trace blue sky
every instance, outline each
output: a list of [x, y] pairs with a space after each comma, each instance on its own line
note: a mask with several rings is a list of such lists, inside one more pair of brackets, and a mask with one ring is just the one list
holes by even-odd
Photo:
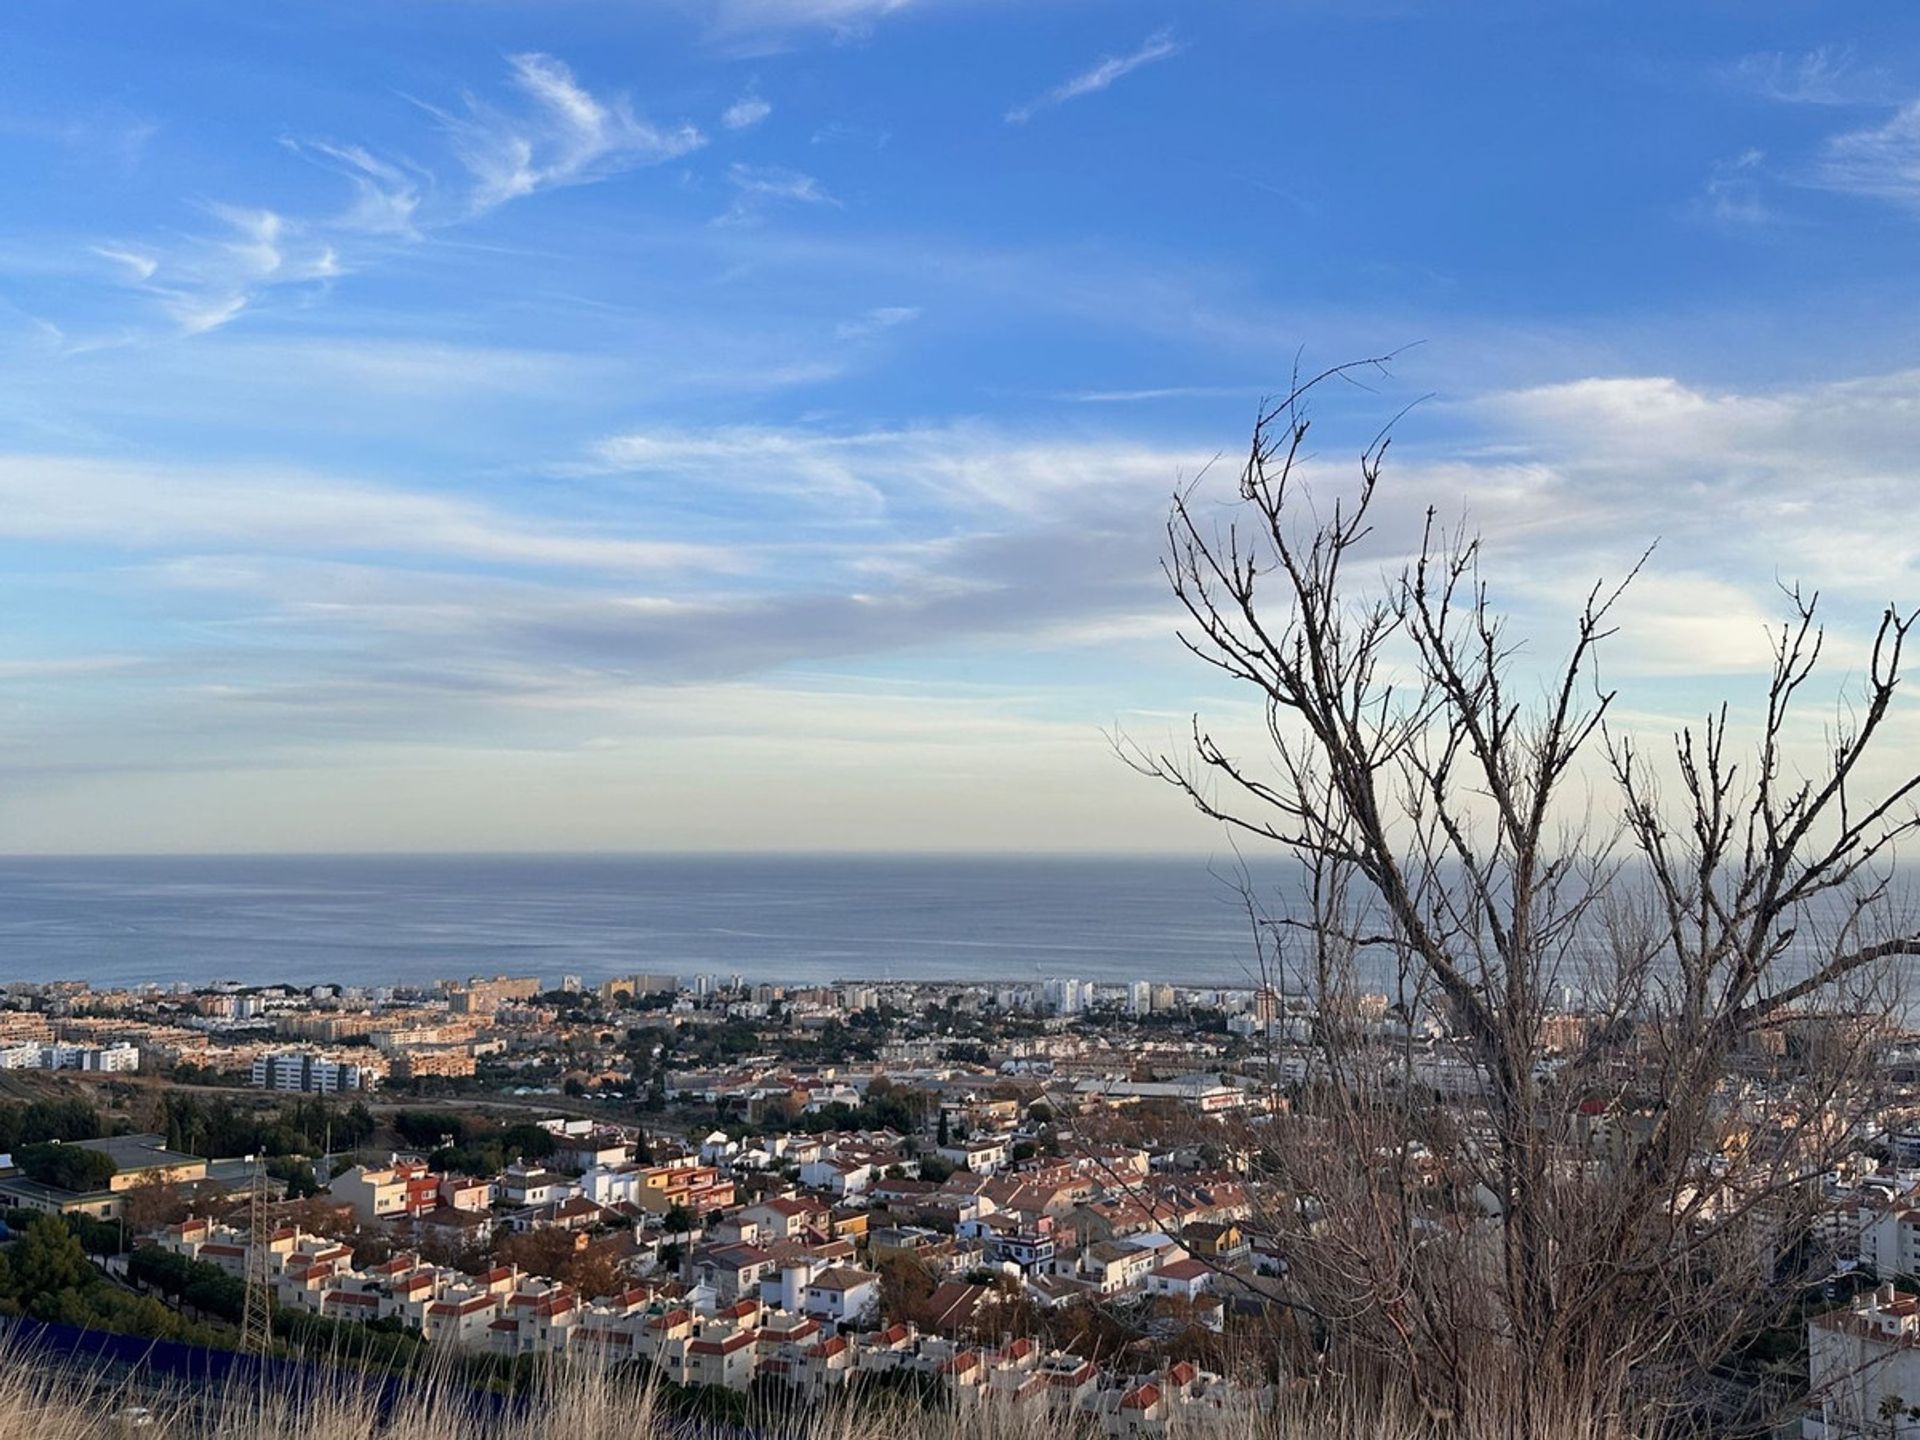
[[1820, 584], [1843, 623], [1917, 597], [1914, 456], [1920, 401], [1920, 22], [1894, 6], [1094, 3], [1090, 0], [337, 0], [326, 5], [13, 6], [0, 31], [0, 849], [1174, 849], [1214, 845], [1213, 833], [1113, 760], [1101, 727], [1163, 735], [1195, 707], [1245, 725], [1245, 705], [1182, 659], [1153, 562], [1172, 484], [1240, 447], [1255, 403], [1293, 368], [1417, 344], [1373, 393], [1330, 394], [1319, 412], [1328, 475], [1406, 401], [1388, 498], [1403, 521], [1430, 502], [1485, 529], [1504, 606], [1545, 638], [1577, 592], [1661, 539], [1613, 658], [1626, 722], [1658, 732], [1720, 695], [1753, 696], [1777, 576]]

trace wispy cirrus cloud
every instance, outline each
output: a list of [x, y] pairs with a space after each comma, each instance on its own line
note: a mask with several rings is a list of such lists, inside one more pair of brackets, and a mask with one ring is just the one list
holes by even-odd
[[312, 473], [233, 466], [150, 465], [60, 455], [0, 455], [0, 537], [94, 544], [118, 550], [162, 553], [210, 549], [283, 554], [369, 553], [447, 557], [489, 564], [576, 567], [608, 572], [739, 567], [739, 558], [714, 547], [552, 523], [466, 499]]
[[358, 145], [287, 137], [282, 141], [292, 152], [315, 161], [347, 179], [355, 192], [352, 205], [332, 222], [352, 232], [417, 238], [420, 232], [416, 223], [425, 190], [433, 184], [432, 172], [409, 163], [385, 159]]
[[345, 254], [371, 238], [414, 242], [538, 191], [593, 182], [690, 154], [707, 140], [692, 123], [658, 127], [636, 113], [626, 96], [594, 94], [562, 60], [531, 51], [509, 57], [508, 84], [522, 102], [516, 107], [468, 96], [460, 109], [416, 102], [437, 119], [469, 183], [443, 186], [432, 167], [357, 143], [292, 135], [281, 137], [285, 149], [343, 178], [351, 189], [347, 205], [330, 213], [289, 214], [277, 208], [220, 203], [201, 206], [219, 223], [214, 230], [138, 242], [117, 238], [91, 245], [92, 254], [113, 264], [113, 279], [150, 297], [179, 333], [192, 335], [221, 328], [248, 311], [264, 293], [277, 286], [330, 280], [350, 268]]
[[1149, 36], [1139, 48], [1125, 55], [1105, 57], [1090, 68], [1077, 74], [1032, 100], [1008, 110], [1003, 118], [1010, 124], [1024, 124], [1039, 112], [1090, 95], [1105, 91], [1122, 78], [1147, 65], [1169, 58], [1178, 53], [1181, 48], [1173, 39], [1171, 31], [1163, 29]]
[[728, 168], [727, 177], [735, 192], [733, 203], [716, 219], [715, 224], [728, 226], [754, 224], [761, 220], [767, 207], [774, 204], [793, 204], [839, 208], [842, 203], [825, 190], [814, 176], [786, 168], [735, 163]]
[[915, 321], [922, 313], [918, 306], [883, 306], [868, 310], [861, 315], [841, 322], [835, 328], [835, 337], [844, 340], [864, 340]]
[[1804, 52], [1763, 52], [1748, 54], [1722, 69], [1722, 75], [1733, 85], [1781, 104], [1840, 106], [1883, 103], [1890, 94], [1890, 79], [1882, 67], [1861, 64], [1851, 46], [1823, 46]]
[[[1786, 184], [1876, 199], [1920, 210], [1920, 100], [1902, 100], [1885, 67], [1861, 62], [1852, 46], [1823, 46], [1804, 52], [1765, 52], [1747, 55], [1721, 69], [1721, 76], [1732, 85], [1784, 106], [1881, 109], [1885, 118], [1829, 135], [1811, 156], [1781, 161], [1772, 167]], [[1715, 219], [1741, 224], [1770, 222], [1779, 216], [1760, 196], [1763, 155], [1757, 148], [1716, 166], [1703, 191], [1703, 208]]]
[[89, 156], [130, 174], [139, 168], [162, 126], [155, 120], [110, 105], [62, 115], [43, 112], [0, 114], [0, 137], [18, 137], [60, 145], [72, 154]]
[[708, 498], [727, 491], [776, 494], [863, 517], [896, 507], [910, 513], [1047, 517], [1088, 506], [1116, 506], [1124, 496], [1147, 503], [1141, 534], [1154, 533], [1150, 520], [1184, 467], [1189, 473], [1206, 455], [1113, 439], [1038, 439], [960, 420], [949, 423], [845, 430], [810, 426], [725, 426], [696, 430], [668, 427], [632, 430], [600, 441], [592, 450], [594, 467], [646, 476]]
[[721, 122], [728, 130], [741, 131], [753, 128], [766, 120], [772, 114], [773, 106], [758, 93], [757, 88], [750, 88], [748, 92], [733, 103], [722, 113]]
[[274, 210], [215, 203], [204, 207], [216, 228], [180, 239], [163, 249], [118, 243], [92, 245], [92, 253], [113, 266], [113, 280], [150, 298], [182, 334], [199, 334], [224, 326], [245, 311], [259, 293], [275, 286], [323, 284], [343, 273], [338, 248], [324, 236]]
[[1820, 153], [1810, 173], [1810, 182], [1822, 188], [1877, 199], [1920, 211], [1920, 100], [1905, 104], [1883, 122], [1830, 137]]
[[1701, 197], [1707, 217], [1724, 224], [1748, 226], [1768, 224], [1777, 217], [1761, 195], [1761, 183], [1765, 154], [1760, 149], [1748, 149], [1732, 160], [1716, 164], [1705, 185]]
[[1208, 398], [1244, 397], [1261, 393], [1258, 385], [1239, 386], [1171, 385], [1166, 386], [1125, 389], [1096, 389], [1062, 392], [1057, 398], [1084, 404], [1127, 404], [1157, 401]]
[[704, 134], [690, 122], [660, 128], [636, 113], [625, 96], [599, 97], [583, 85], [565, 63], [544, 53], [530, 52], [510, 56], [511, 83], [530, 104], [515, 112], [468, 97], [464, 113], [426, 106], [441, 122], [474, 183], [469, 199], [473, 210], [484, 211], [544, 189], [587, 183], [685, 155], [707, 143]]
[[108, 245], [96, 245], [91, 247], [92, 253], [121, 267], [137, 282], [144, 282], [151, 279], [158, 269], [159, 261], [152, 255], [133, 248]]
[[713, 0], [706, 6], [715, 37], [732, 45], [752, 44], [768, 48], [782, 36], [793, 32], [824, 31], [840, 42], [867, 37], [876, 21], [908, 9], [915, 0]]

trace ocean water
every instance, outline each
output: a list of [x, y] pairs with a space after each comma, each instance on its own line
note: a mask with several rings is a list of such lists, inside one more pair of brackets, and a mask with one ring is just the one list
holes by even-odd
[[593, 981], [630, 971], [739, 974], [753, 980], [810, 984], [842, 978], [1025, 980], [1065, 975], [1112, 983], [1144, 978], [1193, 985], [1247, 985], [1253, 966], [1253, 945], [1238, 894], [1205, 859], [758, 857], [273, 857], [36, 858], [0, 860], [0, 980], [86, 979], [96, 985], [229, 979], [252, 983], [417, 984], [476, 973], [535, 973], [554, 986], [565, 973]]

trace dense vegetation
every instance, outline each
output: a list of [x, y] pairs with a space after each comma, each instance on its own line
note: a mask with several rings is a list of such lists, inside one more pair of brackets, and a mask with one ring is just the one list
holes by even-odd
[[165, 1094], [159, 1125], [169, 1148], [207, 1157], [227, 1157], [251, 1154], [278, 1156], [349, 1150], [371, 1139], [378, 1125], [364, 1101], [344, 1106], [324, 1096], [296, 1097], [270, 1112], [262, 1112], [223, 1096], [208, 1098], [176, 1091]]
[[156, 1298], [130, 1293], [101, 1272], [87, 1256], [90, 1249], [113, 1248], [117, 1227], [93, 1222], [76, 1225], [73, 1220], [50, 1215], [33, 1216], [18, 1233], [11, 1227], [23, 1218], [15, 1211], [8, 1223], [16, 1238], [0, 1249], [0, 1315], [23, 1315], [37, 1319], [135, 1335], [186, 1340], [195, 1343], [219, 1343], [220, 1334], [188, 1320]]
[[106, 1133], [99, 1112], [83, 1099], [33, 1101], [25, 1104], [0, 1104], [0, 1154], [18, 1151], [26, 1146], [55, 1141], [71, 1141], [99, 1138]]
[[245, 1290], [241, 1279], [214, 1265], [150, 1245], [135, 1249], [128, 1257], [128, 1278], [144, 1288], [155, 1291], [174, 1304], [191, 1308], [195, 1312], [237, 1324], [243, 1315]]
[[483, 1115], [430, 1110], [403, 1110], [394, 1115], [392, 1125], [399, 1137], [413, 1148], [429, 1155], [433, 1166], [446, 1174], [491, 1175], [518, 1158], [534, 1162], [551, 1156], [559, 1144], [553, 1134], [527, 1121], [503, 1124]]

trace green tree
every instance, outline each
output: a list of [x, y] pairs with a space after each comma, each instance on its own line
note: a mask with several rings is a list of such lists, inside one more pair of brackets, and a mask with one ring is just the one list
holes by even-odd
[[12, 1291], [29, 1312], [41, 1318], [55, 1319], [63, 1293], [85, 1289], [98, 1279], [78, 1238], [58, 1216], [44, 1214], [33, 1221], [22, 1238], [11, 1247]]
[[363, 1144], [372, 1137], [376, 1128], [376, 1122], [372, 1112], [363, 1100], [356, 1100], [341, 1119], [335, 1130], [335, 1145], [339, 1148], [350, 1148]]
[[24, 1147], [55, 1140], [68, 1141], [99, 1138], [104, 1132], [98, 1112], [83, 1100], [36, 1101], [23, 1106], [0, 1104], [0, 1153], [17, 1151]]
[[98, 1152], [54, 1141], [26, 1146], [15, 1154], [16, 1165], [31, 1179], [45, 1185], [76, 1192], [87, 1192], [103, 1189], [117, 1172], [117, 1167], [110, 1157]]

